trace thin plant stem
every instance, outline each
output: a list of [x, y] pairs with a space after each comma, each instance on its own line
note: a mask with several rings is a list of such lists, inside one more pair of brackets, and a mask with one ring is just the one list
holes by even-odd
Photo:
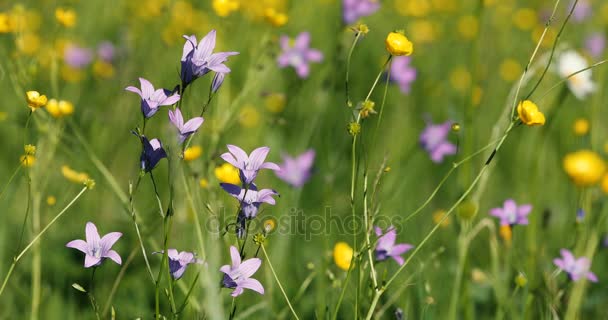
[[[155, 283], [155, 279], [148, 259], [147, 254], [145, 247], [137, 221], [136, 212], [134, 206], [134, 196], [137, 191], [141, 181], [141, 175], [138, 175], [138, 178], [136, 182], [135, 187], [130, 186], [129, 191], [130, 214], [135, 228], [138, 240], [142, 253], [146, 266], [148, 272], [150, 276], [152, 283]], [[104, 310], [104, 315], [106, 312]]]
[[261, 247], [262, 251], [266, 260], [275, 279], [292, 313], [296, 320], [300, 320], [292, 305], [285, 291], [282, 286], [280, 281], [277, 276], [270, 260], [265, 249], [265, 247], [263, 243], [262, 242]]
[[112, 301], [115, 294], [117, 290], [119, 285], [123, 278], [129, 265], [131, 264], [135, 257], [139, 249], [138, 246], [140, 245], [136, 245], [131, 251], [124, 264], [122, 265], [118, 275], [114, 281], [111, 289], [102, 312], [103, 319], [107, 317], [107, 314], [110, 310]]
[[1, 196], [5, 194], [4, 193], [8, 188], [8, 187], [17, 174], [19, 173], [23, 165], [20, 163], [19, 163], [7, 182], [0, 192], [0, 199], [3, 197]]
[[94, 276], [97, 269], [97, 267], [93, 267], [92, 270], [89, 291], [88, 289], [87, 294], [89, 298], [94, 312], [95, 312], [96, 318], [98, 320], [100, 320], [99, 309], [98, 305], [94, 297]]
[[191, 295], [198, 280], [200, 275], [200, 272], [198, 272], [189, 289], [183, 302], [176, 312], [176, 315], [179, 315], [184, 309], [187, 305]]
[[349, 81], [350, 68], [352, 55], [354, 51], [355, 47], [358, 42], [358, 41], [361, 36], [361, 32], [357, 32], [353, 41], [347, 57], [346, 72], [345, 80], [346, 102], [347, 107], [351, 107], [352, 105], [352, 101], [350, 100]]

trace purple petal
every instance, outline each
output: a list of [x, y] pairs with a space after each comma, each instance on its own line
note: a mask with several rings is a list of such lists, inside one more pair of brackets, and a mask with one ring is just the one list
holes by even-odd
[[448, 142], [441, 142], [431, 153], [431, 160], [436, 163], [439, 163], [443, 161], [444, 156], [449, 155], [455, 154], [456, 152], [456, 146]]
[[186, 61], [187, 57], [197, 45], [197, 40], [195, 36], [194, 35], [188, 36], [184, 35], [183, 37], [187, 40], [186, 41], [183, 47], [183, 51], [181, 61]]
[[[169, 249], [167, 250], [168, 256], [168, 258], [174, 260], [178, 260], [179, 256], [179, 254], [177, 250], [175, 249]], [[162, 250], [161, 253], [163, 253]]]
[[179, 108], [176, 108], [175, 111], [170, 110], [168, 111], [170, 122], [180, 131], [182, 130], [183, 126], [183, 118], [181, 112]]
[[243, 278], [248, 278], [252, 276], [259, 268], [261, 265], [261, 259], [257, 258], [253, 258], [246, 260], [240, 264], [239, 269], [241, 273]]
[[231, 269], [230, 265], [223, 265], [219, 270], [224, 273], [227, 274], [229, 274], [231, 270]]
[[240, 165], [239, 164], [233, 154], [226, 152], [219, 156], [223, 159], [223, 160], [229, 163], [235, 167], [239, 168]]
[[203, 124], [204, 120], [202, 117], [195, 117], [185, 123], [181, 131], [184, 133], [189, 133], [197, 131], [202, 124]]
[[142, 93], [140, 89], [133, 86], [129, 86], [124, 89], [127, 91], [129, 91], [137, 94], [141, 97], [143, 98], [142, 95]]
[[490, 215], [494, 216], [495, 217], [501, 218], [501, 219], [505, 216], [504, 211], [502, 208], [492, 208], [490, 211]]
[[553, 260], [553, 262], [559, 269], [564, 270], [566, 269], [566, 266], [563, 260], [558, 258], [557, 258]]
[[391, 255], [391, 256], [399, 265], [403, 265], [404, 261], [403, 257], [402, 257], [398, 255]]
[[303, 62], [296, 67], [295, 66], [297, 75], [301, 78], [307, 78], [310, 72], [310, 69], [308, 64], [304, 62]]
[[110, 250], [103, 256], [112, 260], [118, 264], [121, 265], [122, 263], [121, 257], [119, 255], [116, 251], [112, 250]]
[[238, 186], [233, 184], [225, 183], [220, 183], [220, 186], [227, 192], [238, 199], [240, 199], [240, 195], [242, 190], [241, 187]]
[[305, 54], [305, 58], [310, 61], [315, 62], [321, 62], [323, 59], [323, 55], [319, 50], [313, 49], [309, 49]]
[[232, 268], [238, 268], [241, 264], [241, 258], [238, 250], [235, 246], [231, 246], [230, 248], [230, 252], [232, 263]]
[[258, 192], [258, 198], [257, 202], [262, 202], [267, 203], [273, 205], [277, 204], [276, 203], [275, 199], [271, 196], [275, 195], [279, 195], [278, 194], [275, 190], [267, 189], [262, 189], [262, 190]]
[[588, 273], [587, 271], [587, 279], [593, 282], [598, 282], [598, 278], [597, 277], [593, 272], [589, 271]]
[[208, 58], [212, 52], [215, 47], [216, 37], [216, 29], [212, 29], [204, 38], [202, 38], [198, 45], [193, 57], [193, 60], [199, 60]]
[[276, 171], [280, 170], [280, 166], [275, 163], [271, 162], [265, 162], [258, 168], [263, 169], [268, 169]]
[[152, 96], [154, 92], [155, 91], [153, 86], [149, 81], [145, 79], [140, 77], [139, 79], [140, 81], [142, 96], [143, 99], [146, 99]]
[[375, 226], [374, 229], [376, 236], [380, 237], [383, 233], [381, 228], [377, 226]]
[[267, 147], [259, 147], [252, 151], [249, 157], [249, 161], [248, 165], [252, 168], [261, 168], [271, 148]]
[[561, 249], [560, 252], [563, 258], [564, 265], [567, 267], [574, 264], [575, 263], [575, 259], [571, 251], [570, 251], [566, 249]]
[[88, 253], [89, 249], [89, 247], [86, 241], [78, 239], [76, 240], [74, 240], [67, 243], [66, 246], [67, 247], [76, 249], [86, 254]]
[[262, 285], [259, 281], [255, 279], [249, 278], [250, 279], [245, 279], [239, 282], [238, 285], [240, 287], [252, 290], [261, 294], [264, 294], [264, 289]]
[[294, 47], [295, 48], [302, 51], [308, 49], [310, 42], [310, 33], [308, 32], [302, 32], [296, 37]]
[[159, 105], [164, 105], [162, 106], [168, 105], [172, 105], [178, 102], [180, 99], [181, 98], [179, 94], [176, 93], [166, 98], [159, 102]]
[[233, 292], [231, 294], [232, 297], [236, 297], [243, 293], [243, 288], [238, 286], [237, 286]]
[[412, 249], [413, 247], [413, 245], [407, 244], [400, 244], [393, 246], [391, 253], [392, 256], [396, 255], [398, 256]]
[[97, 243], [100, 241], [99, 233], [98, 232], [96, 227], [94, 223], [90, 222], [87, 222], [86, 225], [85, 230], [86, 238], [86, 242], [90, 244]]
[[237, 146], [228, 144], [227, 147], [230, 153], [235, 156], [236, 162], [238, 164], [232, 164], [236, 167], [239, 168], [245, 164], [249, 159], [249, 157], [245, 151]]
[[87, 254], [85, 257], [84, 267], [87, 268], [94, 266], [100, 263], [101, 262], [101, 258], [98, 258]]
[[518, 207], [517, 212], [519, 216], [527, 216], [532, 210], [532, 205], [528, 204], [526, 204]]
[[122, 233], [118, 232], [112, 232], [103, 236], [100, 241], [100, 245], [102, 249], [102, 252], [109, 251], [111, 247], [115, 244], [115, 242], [119, 240], [122, 235]]

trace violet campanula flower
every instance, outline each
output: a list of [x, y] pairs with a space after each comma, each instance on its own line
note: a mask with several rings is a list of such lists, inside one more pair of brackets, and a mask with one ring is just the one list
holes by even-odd
[[[202, 264], [202, 261], [196, 257], [194, 253], [185, 251], [179, 252], [175, 249], [168, 249], [167, 252], [168, 257], [169, 269], [171, 276], [175, 281], [181, 278], [186, 270], [187, 266], [190, 264]], [[163, 254], [164, 250], [159, 252], [155, 252], [152, 254]]]
[[248, 190], [242, 188], [236, 185], [225, 183], [220, 183], [221, 187], [232, 196], [239, 200], [241, 204], [241, 210], [245, 217], [250, 219], [255, 218], [262, 203], [266, 203], [274, 206], [276, 202], [273, 196], [278, 195], [277, 191], [270, 189], [262, 189], [258, 191], [256, 185], [251, 184]]
[[422, 146], [429, 154], [433, 162], [438, 163], [442, 163], [444, 156], [456, 154], [458, 148], [447, 139], [447, 138], [452, 126], [452, 121], [447, 121], [441, 124], [434, 124], [429, 122], [421, 134], [419, 140]]
[[400, 89], [402, 93], [406, 94], [410, 93], [411, 88], [413, 83], [416, 78], [416, 69], [411, 65], [412, 59], [411, 57], [401, 56], [393, 57], [393, 61], [391, 64], [391, 80], [396, 82]]
[[167, 157], [167, 155], [159, 139], [155, 139], [149, 140], [144, 136], [140, 136], [143, 148], [142, 153], [140, 159], [141, 165], [141, 169], [145, 172], [150, 172], [157, 165], [160, 160]]
[[65, 63], [71, 67], [79, 69], [85, 67], [90, 64], [93, 59], [93, 53], [90, 48], [81, 47], [72, 44], [67, 46], [64, 51], [64, 56], [63, 56]]
[[196, 117], [189, 120], [185, 123], [181, 112], [179, 108], [176, 108], [175, 111], [169, 110], [169, 118], [171, 123], [178, 129], [179, 135], [179, 143], [183, 143], [188, 137], [196, 132], [205, 120], [201, 117]]
[[180, 100], [180, 95], [177, 93], [173, 93], [169, 90], [165, 89], [159, 89], [155, 90], [152, 84], [147, 80], [143, 78], [139, 78], [141, 86], [141, 89], [131, 86], [127, 87], [125, 90], [136, 93], [141, 97], [141, 109], [145, 118], [150, 118], [158, 111], [160, 106], [165, 106], [174, 104]]
[[220, 271], [224, 273], [224, 275], [222, 283], [224, 287], [234, 289], [230, 296], [236, 297], [243, 293], [244, 289], [250, 289], [264, 295], [264, 289], [262, 284], [257, 280], [250, 277], [258, 270], [261, 265], [261, 259], [257, 258], [252, 258], [241, 262], [241, 257], [238, 250], [235, 246], [230, 246], [230, 253], [232, 262], [231, 265], [225, 265], [220, 268]]
[[242, 149], [234, 145], [226, 145], [229, 151], [221, 155], [221, 158], [240, 170], [241, 180], [243, 183], [247, 185], [253, 182], [256, 177], [259, 170], [264, 169], [279, 170], [280, 168], [277, 164], [270, 162], [264, 162], [270, 150], [270, 147], [261, 147], [254, 150], [249, 155]]
[[[591, 2], [588, 0], [578, 0], [578, 2], [576, 2], [576, 6], [574, 9], [572, 16], [572, 20], [576, 22], [582, 22], [586, 20], [586, 19], [590, 17], [593, 11]], [[569, 5], [568, 8], [568, 12], [570, 12], [576, 1], [572, 0]]]
[[280, 37], [280, 44], [282, 52], [278, 58], [277, 61], [280, 68], [291, 66], [296, 70], [297, 75], [301, 78], [307, 78], [310, 72], [309, 62], [321, 62], [323, 59], [323, 54], [318, 50], [310, 48], [310, 32], [301, 32], [293, 41], [288, 37], [284, 35]]
[[590, 269], [591, 261], [585, 257], [575, 258], [571, 251], [564, 249], [560, 250], [561, 255], [561, 259], [559, 258], [554, 259], [553, 262], [559, 269], [568, 273], [571, 280], [573, 281], [577, 281], [582, 278], [586, 278], [593, 282], [597, 282], [598, 280], [597, 276], [588, 269]]
[[530, 204], [526, 204], [518, 206], [512, 198], [505, 200], [502, 208], [499, 207], [490, 209], [490, 215], [494, 216], [500, 219], [500, 225], [508, 225], [512, 226], [517, 224], [522, 225], [528, 225], [528, 215], [531, 213], [532, 207]]
[[217, 72], [216, 72], [212, 81], [211, 88], [211, 92], [213, 93], [217, 92], [223, 83], [225, 77], [225, 73]]
[[355, 22], [360, 18], [365, 17], [371, 15], [375, 12], [380, 8], [380, 0], [343, 0], [343, 19], [346, 24], [351, 24]]
[[110, 62], [114, 59], [115, 53], [115, 46], [109, 41], [104, 41], [100, 43], [99, 43], [97, 47], [97, 54], [100, 59], [106, 62]]
[[399, 244], [395, 244], [397, 235], [396, 230], [393, 226], [390, 226], [384, 234], [380, 227], [376, 226], [374, 228], [376, 236], [380, 237], [379, 238], [375, 250], [375, 257], [377, 261], [383, 261], [389, 258], [393, 258], [400, 266], [405, 262], [401, 255], [413, 248], [413, 245], [408, 244], [404, 243]]
[[184, 46], [181, 61], [181, 73], [180, 75], [184, 88], [197, 78], [203, 76], [211, 71], [227, 74], [231, 71], [224, 63], [228, 60], [228, 57], [239, 54], [238, 52], [221, 52], [213, 53], [216, 43], [216, 30], [211, 30], [199, 43], [194, 35], [189, 36], [183, 35], [186, 40]]
[[305, 152], [295, 157], [292, 157], [286, 154], [283, 155], [284, 162], [279, 165], [280, 169], [274, 172], [278, 178], [297, 188], [302, 187], [310, 178], [312, 173], [312, 169], [315, 157], [315, 150], [310, 149]]
[[585, 46], [586, 50], [592, 58], [596, 59], [601, 58], [603, 54], [606, 47], [606, 38], [604, 34], [600, 32], [596, 32], [588, 36], [585, 41]]
[[110, 249], [123, 234], [119, 232], [112, 232], [100, 237], [97, 228], [93, 222], [87, 222], [85, 229], [86, 241], [78, 239], [71, 241], [66, 244], [66, 247], [73, 248], [85, 253], [84, 267], [87, 268], [100, 265], [105, 258], [108, 258], [120, 265], [122, 262], [121, 258], [117, 252]]

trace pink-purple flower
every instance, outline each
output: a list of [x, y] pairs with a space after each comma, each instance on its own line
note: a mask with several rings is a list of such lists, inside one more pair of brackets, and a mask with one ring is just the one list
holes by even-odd
[[171, 123], [177, 128], [179, 135], [179, 143], [183, 143], [188, 137], [196, 132], [205, 120], [201, 117], [196, 117], [191, 119], [184, 123], [184, 120], [180, 109], [176, 107], [175, 111], [169, 110], [169, 118]]
[[71, 67], [76, 68], [83, 68], [90, 64], [93, 58], [93, 52], [88, 48], [75, 45], [69, 45], [65, 48], [63, 56], [65, 63]]
[[293, 67], [300, 78], [307, 78], [310, 72], [310, 62], [321, 62], [323, 59], [323, 54], [318, 50], [310, 48], [310, 42], [311, 38], [309, 32], [302, 32], [292, 41], [288, 36], [282, 35], [280, 39], [280, 45], [282, 51], [277, 60], [279, 67], [282, 68], [289, 66]]
[[240, 204], [240, 208], [245, 217], [249, 219], [255, 218], [262, 203], [266, 203], [271, 205], [275, 205], [277, 201], [272, 197], [279, 194], [276, 191], [271, 189], [262, 189], [258, 191], [255, 184], [251, 184], [248, 190], [232, 184], [226, 183], [220, 183], [221, 187], [232, 196], [239, 200]]
[[532, 210], [532, 206], [529, 204], [518, 205], [513, 199], [508, 199], [504, 201], [503, 207], [492, 208], [489, 214], [500, 219], [500, 225], [510, 225], [512, 226], [517, 224], [522, 225], [528, 225], [528, 216]]
[[115, 46], [109, 41], [104, 41], [100, 43], [99, 43], [97, 47], [97, 54], [100, 59], [106, 62], [110, 62], [114, 59], [115, 53]]
[[224, 74], [229, 73], [231, 70], [224, 64], [228, 59], [228, 57], [239, 54], [238, 52], [221, 52], [213, 53], [216, 43], [216, 30], [211, 30], [199, 43], [194, 35], [188, 36], [184, 35], [186, 41], [183, 47], [183, 51], [181, 61], [181, 73], [180, 75], [184, 88], [197, 78], [203, 76], [211, 71]]
[[160, 160], [167, 157], [167, 155], [164, 149], [160, 140], [155, 138], [149, 141], [144, 135], [140, 136], [142, 144], [143, 149], [140, 157], [141, 169], [145, 172], [150, 172], [157, 165]]
[[141, 97], [141, 109], [145, 118], [150, 118], [158, 111], [160, 106], [165, 106], [174, 104], [180, 99], [180, 95], [177, 93], [173, 93], [166, 89], [159, 89], [155, 90], [154, 86], [147, 80], [143, 78], [139, 78], [141, 89], [131, 86], [127, 87], [125, 90], [136, 93]]
[[585, 257], [575, 258], [571, 251], [564, 249], [559, 250], [561, 254], [561, 258], [557, 258], [553, 260], [554, 264], [561, 270], [566, 272], [569, 276], [572, 281], [577, 281], [582, 278], [586, 278], [593, 282], [597, 282], [598, 280], [597, 276], [592, 272], [590, 271], [591, 261]]
[[100, 237], [97, 228], [93, 222], [87, 222], [85, 229], [86, 241], [78, 239], [71, 241], [66, 244], [66, 247], [73, 248], [85, 253], [84, 267], [86, 268], [99, 266], [107, 257], [120, 265], [122, 262], [121, 258], [117, 252], [111, 249], [115, 243], [123, 234], [119, 232], [112, 232]]
[[592, 12], [592, 5], [590, 1], [588, 0], [579, 0], [575, 2], [575, 0], [571, 0], [570, 4], [568, 7], [568, 12], [571, 12], [570, 11], [575, 4], [576, 3], [576, 6], [574, 9], [572, 16], [572, 20], [576, 22], [582, 22], [584, 21], [591, 16]]
[[601, 58], [603, 54], [606, 46], [606, 38], [604, 34], [600, 32], [590, 34], [585, 41], [585, 48], [586, 50], [592, 58], [596, 59]]
[[[168, 249], [167, 252], [168, 257], [169, 269], [171, 276], [175, 281], [181, 278], [186, 270], [188, 265], [193, 264], [202, 264], [202, 261], [196, 257], [195, 253], [185, 251], [179, 252], [175, 249]], [[159, 252], [154, 252], [154, 254], [163, 254], [164, 250]]]
[[241, 257], [238, 250], [235, 246], [230, 246], [230, 253], [232, 262], [231, 265], [225, 265], [220, 268], [220, 271], [224, 273], [224, 275], [222, 283], [224, 287], [235, 289], [231, 294], [234, 298], [243, 293], [244, 289], [250, 289], [264, 295], [264, 289], [262, 284], [257, 280], [250, 277], [258, 270], [261, 265], [261, 259], [257, 258], [251, 258], [241, 262]]
[[390, 79], [398, 84], [401, 92], [405, 94], [409, 93], [411, 89], [411, 85], [415, 80], [417, 76], [417, 72], [415, 68], [411, 66], [411, 57], [407, 56], [397, 56], [393, 58], [390, 70]]
[[265, 169], [278, 170], [280, 169], [277, 164], [270, 162], [264, 162], [270, 150], [270, 147], [261, 147], [252, 151], [250, 155], [240, 148], [234, 145], [227, 145], [229, 152], [224, 153], [220, 156], [224, 160], [240, 170], [241, 179], [244, 184], [248, 185], [252, 183], [257, 176], [258, 170]]
[[452, 126], [452, 121], [447, 121], [440, 124], [435, 124], [428, 122], [426, 127], [422, 132], [419, 139], [421, 145], [429, 154], [433, 162], [440, 164], [445, 156], [456, 154], [457, 150], [456, 146], [450, 142], [447, 138]]
[[360, 18], [368, 16], [372, 14], [377, 11], [380, 7], [380, 0], [343, 0], [343, 19], [346, 24], [351, 24], [355, 22]]
[[294, 158], [286, 154], [283, 155], [283, 163], [279, 165], [280, 169], [274, 172], [277, 177], [291, 185], [297, 188], [302, 187], [311, 177], [315, 156], [315, 152], [312, 148]]
[[395, 244], [397, 235], [396, 230], [392, 225], [384, 233], [381, 228], [377, 226], [374, 227], [376, 236], [378, 236], [378, 238], [375, 250], [375, 259], [378, 261], [383, 261], [389, 258], [393, 258], [400, 266], [404, 263], [404, 259], [400, 256], [413, 248], [413, 245], [404, 243]]

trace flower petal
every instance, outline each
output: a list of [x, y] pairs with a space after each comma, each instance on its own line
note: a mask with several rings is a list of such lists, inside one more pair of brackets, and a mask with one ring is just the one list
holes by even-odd
[[87, 254], [85, 257], [84, 267], [87, 268], [94, 266], [100, 263], [101, 262], [101, 258], [98, 258]]
[[244, 168], [244, 164], [249, 161], [249, 157], [245, 151], [237, 146], [228, 144], [227, 147], [230, 153], [232, 153], [234, 156], [238, 165], [232, 164], [239, 169], [242, 165]]
[[252, 276], [259, 268], [261, 265], [261, 259], [257, 258], [251, 258], [247, 260], [246, 260], [240, 264], [239, 269], [241, 273], [243, 278], [248, 278]]
[[90, 222], [87, 222], [86, 225], [85, 230], [86, 238], [86, 242], [90, 244], [98, 243], [100, 241], [100, 237], [97, 229], [94, 223]]
[[202, 117], [196, 117], [191, 119], [184, 124], [182, 129], [182, 133], [191, 133], [197, 131], [202, 124], [203, 124], [204, 120]]
[[230, 252], [232, 263], [232, 267], [234, 268], [238, 268], [241, 264], [241, 258], [240, 254], [238, 250], [235, 246], [231, 246], [230, 248]]
[[117, 240], [119, 240], [123, 233], [119, 232], [112, 232], [103, 236], [100, 241], [100, 245], [102, 249], [102, 253], [110, 250]]
[[154, 93], [155, 90], [154, 89], [153, 85], [149, 81], [145, 79], [140, 77], [139, 79], [140, 81], [142, 96], [143, 99], [147, 99], [151, 97]]
[[66, 246], [67, 247], [76, 249], [86, 254], [89, 252], [89, 247], [86, 241], [78, 239], [76, 240], [74, 240], [67, 243]]
[[264, 164], [264, 160], [265, 160], [270, 150], [270, 148], [265, 146], [266, 147], [260, 147], [253, 150], [249, 156], [249, 160], [248, 167], [254, 169], [254, 170], [259, 168]]
[[262, 285], [259, 281], [255, 279], [249, 278], [250, 279], [245, 279], [241, 281], [239, 281], [238, 286], [244, 288], [252, 290], [261, 294], [264, 294], [264, 289]]
[[121, 266], [122, 262], [120, 255], [117, 252], [113, 250], [109, 250], [103, 257], [109, 258]]

